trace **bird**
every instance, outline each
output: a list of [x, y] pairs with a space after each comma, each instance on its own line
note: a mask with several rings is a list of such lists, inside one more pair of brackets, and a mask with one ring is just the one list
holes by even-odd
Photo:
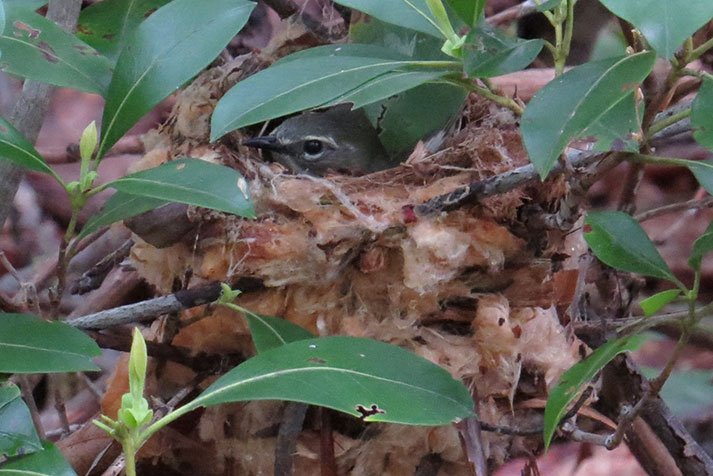
[[395, 165], [379, 139], [378, 132], [373, 126], [362, 109], [351, 109], [351, 104], [342, 104], [323, 111], [308, 111], [285, 120], [267, 136], [260, 136], [245, 140], [243, 145], [267, 151], [273, 160], [288, 168], [292, 173], [322, 176], [331, 171], [353, 175], [362, 175], [390, 168]]

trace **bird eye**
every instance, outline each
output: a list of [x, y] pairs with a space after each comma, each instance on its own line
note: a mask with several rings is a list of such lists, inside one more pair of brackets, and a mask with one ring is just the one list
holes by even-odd
[[323, 150], [323, 145], [321, 141], [312, 139], [313, 140], [308, 140], [304, 142], [303, 148], [304, 152], [308, 155], [312, 155], [312, 156], [320, 154]]

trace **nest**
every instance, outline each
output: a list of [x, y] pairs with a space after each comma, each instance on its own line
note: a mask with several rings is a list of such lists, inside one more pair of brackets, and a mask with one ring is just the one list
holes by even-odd
[[[543, 400], [562, 372], [581, 359], [582, 344], [561, 325], [571, 296], [562, 286], [574, 276], [561, 261], [565, 244], [562, 234], [528, 230], [519, 217], [524, 206], [549, 207], [566, 193], [565, 183], [556, 180], [509, 192], [450, 212], [425, 217], [414, 214], [414, 206], [463, 185], [526, 164], [526, 156], [511, 117], [472, 96], [464, 116], [465, 125], [438, 154], [413, 158], [396, 168], [362, 177], [331, 176], [320, 178], [284, 174], [277, 164], [264, 164], [232, 139], [214, 147], [207, 146], [208, 118], [216, 100], [241, 74], [246, 64], [261, 65], [253, 57], [240, 58], [242, 70], [230, 65], [208, 71], [179, 96], [171, 121], [154, 136], [153, 148], [136, 168], [146, 168], [185, 154], [235, 167], [248, 179], [258, 218], [253, 221], [202, 210], [190, 211], [197, 232], [167, 248], [158, 249], [136, 237], [131, 258], [140, 275], [160, 293], [168, 293], [190, 273], [192, 286], [201, 281], [237, 282], [246, 277], [261, 283], [259, 289], [242, 294], [238, 304], [260, 314], [280, 316], [320, 335], [363, 336], [402, 346], [443, 367], [472, 390], [481, 422], [525, 428], [540, 423]], [[254, 402], [210, 408], [197, 417], [196, 426], [185, 430], [202, 451], [164, 450], [160, 456], [165, 464], [206, 474], [223, 474], [230, 465], [234, 474], [272, 474], [277, 434], [285, 404], [277, 402]], [[340, 475], [412, 474], [425, 459], [437, 455], [442, 475], [472, 474], [456, 427], [404, 428], [397, 425], [364, 424], [348, 416], [335, 416], [335, 453]], [[220, 308], [188, 311], [181, 317], [187, 324], [172, 337], [172, 344], [199, 353], [255, 353], [245, 321], [238, 315]], [[483, 432], [484, 452], [492, 466], [537, 449], [538, 440]], [[294, 474], [312, 474], [319, 461], [320, 434], [309, 416], [298, 439]], [[191, 377], [189, 372], [165, 372], [154, 385], [156, 394], [166, 393]], [[207, 454], [218, 464], [209, 470], [203, 465]], [[154, 325], [156, 336], [164, 332]]]

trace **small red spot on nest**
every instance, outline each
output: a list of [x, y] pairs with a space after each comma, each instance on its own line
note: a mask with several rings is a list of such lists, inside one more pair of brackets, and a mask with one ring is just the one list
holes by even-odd
[[402, 207], [402, 219], [403, 223], [407, 224], [416, 222], [418, 218], [414, 210], [414, 205], [406, 205]]
[[584, 233], [588, 233], [592, 232], [592, 228], [591, 225], [587, 224], [586, 223], [583, 227], [583, 231]]

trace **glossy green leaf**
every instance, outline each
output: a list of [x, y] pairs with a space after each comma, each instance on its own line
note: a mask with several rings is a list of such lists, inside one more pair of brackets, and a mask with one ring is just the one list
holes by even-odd
[[650, 316], [656, 313], [665, 306], [681, 296], [681, 289], [669, 289], [655, 294], [643, 300], [639, 303], [645, 315]]
[[310, 339], [315, 337], [311, 332], [291, 322], [278, 317], [264, 316], [247, 311], [244, 313], [248, 321], [251, 335], [257, 351], [259, 353], [293, 342], [301, 340]]
[[468, 35], [463, 49], [464, 59], [464, 69], [468, 76], [489, 78], [521, 70], [528, 66], [538, 55], [544, 44], [542, 39], [524, 40], [510, 37], [495, 28], [485, 27], [474, 28]]
[[106, 185], [127, 194], [193, 205], [251, 218], [255, 218], [255, 211], [248, 195], [247, 182], [238, 172], [231, 168], [197, 159], [184, 158], [168, 162], [157, 167], [125, 176]]
[[418, 31], [439, 38], [443, 38], [428, 7], [425, 0], [335, 0], [335, 3], [361, 11], [381, 21]]
[[295, 401], [327, 407], [359, 417], [364, 416], [364, 420], [419, 425], [444, 425], [473, 415], [473, 403], [469, 392], [461, 382], [454, 380], [448, 372], [434, 364], [406, 350], [370, 339], [336, 336], [293, 342], [259, 354], [230, 371], [211, 385], [195, 400], [188, 404], [192, 408], [230, 402], [253, 400], [276, 399]]
[[77, 31], [78, 37], [114, 62], [130, 36], [134, 33], [139, 24], [157, 9], [169, 2], [171, 0], [103, 0], [82, 10], [79, 19]]
[[18, 387], [8, 382], [0, 383], [0, 462], [5, 458], [34, 452], [42, 449], [42, 445], [33, 423], [29, 409], [22, 399], [20, 391]]
[[59, 183], [63, 183], [61, 179], [56, 173], [44, 160], [29, 141], [7, 121], [0, 117], [0, 160], [8, 160], [18, 165], [35, 171], [49, 174], [55, 178]]
[[593, 139], [592, 150], [604, 152], [609, 151], [621, 151], [638, 152], [639, 144], [636, 137], [640, 135], [641, 116], [638, 111], [633, 91], [625, 97], [605, 113], [594, 123], [585, 129], [577, 138]]
[[606, 211], [602, 212], [592, 212], [587, 215], [584, 225], [591, 229], [584, 234], [585, 239], [597, 258], [606, 264], [614, 268], [670, 281], [678, 282], [665, 262], [638, 222], [626, 213], [613, 211]]
[[99, 213], [90, 217], [79, 234], [79, 239], [105, 226], [139, 215], [143, 213], [157, 208], [170, 202], [165, 200], [149, 197], [134, 195], [126, 193], [117, 190], [106, 202]]
[[97, 156], [102, 157], [111, 146], [143, 116], [162, 100], [189, 80], [214, 59], [230, 40], [246, 23], [256, 3], [243, 0], [214, 0], [210, 2], [196, 2], [192, 0], [174, 0], [158, 10], [139, 26], [129, 38], [117, 61], [115, 72], [110, 85], [103, 117], [102, 141]]
[[0, 70], [8, 73], [58, 86], [67, 87], [98, 94], [104, 95], [111, 76], [111, 66], [109, 60], [99, 54], [92, 48], [44, 17], [25, 7], [14, 5], [6, 5], [6, 21], [4, 30], [0, 38]]
[[581, 392], [584, 388], [595, 376], [599, 372], [620, 353], [638, 349], [645, 340], [643, 336], [633, 336], [619, 339], [605, 343], [586, 358], [569, 369], [562, 375], [557, 384], [550, 392], [546, 405], [544, 415], [544, 441], [547, 448], [562, 417], [566, 414], [568, 406]]
[[709, 0], [639, 0], [635, 1], [627, 0], [601, 0], [601, 3], [613, 13], [634, 25], [646, 38], [649, 43], [661, 57], [671, 58], [684, 41], [713, 17], [713, 3]]
[[43, 450], [25, 456], [14, 458], [0, 467], [0, 476], [77, 476], [60, 451], [51, 442], [43, 442]]
[[82, 332], [68, 325], [58, 321], [48, 322], [27, 314], [0, 314], [0, 373], [38, 373], [84, 371], [95, 371], [99, 368], [90, 360], [100, 354], [100, 350], [94, 341]]
[[549, 83], [534, 96], [525, 110], [521, 123], [521, 131], [526, 149], [535, 168], [542, 178], [546, 177], [559, 156], [569, 142], [583, 132], [623, 99], [647, 76], [653, 67], [655, 56], [650, 51], [629, 56], [613, 58], [587, 63], [573, 68]]
[[566, 0], [547, 0], [540, 2], [539, 6], [537, 4], [536, 10], [540, 12], [544, 12], [555, 8], [561, 4], [561, 3]]
[[[412, 76], [398, 76], [402, 71], [435, 71], [434, 67], [429, 67], [430, 62], [414, 62], [407, 59], [395, 59], [395, 53], [381, 55], [382, 49], [365, 47], [361, 45], [329, 45], [297, 54], [297, 59], [289, 57], [264, 70], [259, 72], [236, 84], [218, 103], [212, 117], [211, 136], [212, 141], [235, 129], [284, 115], [345, 100], [351, 92], [360, 103], [380, 100], [399, 92], [398, 81], [392, 81], [390, 75], [395, 75], [404, 80], [400, 84], [404, 87], [409, 87], [429, 79], [421, 75], [415, 83]], [[449, 74], [447, 69], [437, 69], [438, 75]], [[365, 84], [377, 79], [371, 86]]]
[[705, 76], [692, 106], [691, 118], [691, 122], [694, 129], [693, 135], [697, 142], [703, 146], [713, 150], [713, 79], [709, 76]]
[[446, 0], [448, 4], [464, 23], [468, 26], [473, 26], [477, 25], [483, 13], [486, 2], [486, 0]]
[[697, 238], [693, 245], [691, 253], [689, 257], [689, 265], [695, 270], [699, 270], [703, 257], [713, 249], [713, 223], [711, 223], [700, 237]]

